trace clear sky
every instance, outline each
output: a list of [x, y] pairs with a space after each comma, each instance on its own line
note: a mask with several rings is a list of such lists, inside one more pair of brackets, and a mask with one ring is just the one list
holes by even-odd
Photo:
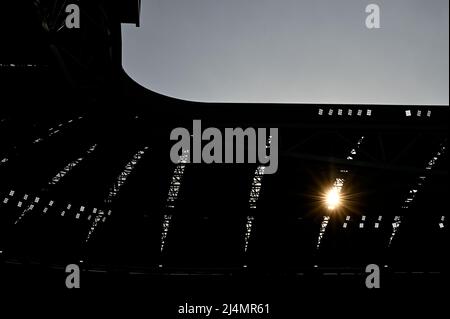
[[[123, 25], [123, 66], [127, 73], [137, 82], [147, 88], [162, 94], [188, 100], [218, 102], [336, 103], [363, 104], [449, 104], [449, 0], [443, 0], [197, 0], [142, 0], [141, 27], [137, 28], [133, 25]], [[381, 28], [369, 30], [365, 25], [365, 6], [371, 3], [377, 3], [381, 9]]]

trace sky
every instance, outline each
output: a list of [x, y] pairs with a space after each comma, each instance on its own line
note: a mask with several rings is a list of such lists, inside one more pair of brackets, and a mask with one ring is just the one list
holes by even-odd
[[[122, 65], [129, 76], [141, 85], [155, 92], [180, 99], [205, 102], [305, 103], [322, 104], [389, 104], [412, 105], [449, 105], [449, 0], [441, 0], [224, 0], [142, 0], [141, 26], [122, 25], [123, 57]], [[381, 29], [367, 29], [365, 23], [367, 14], [364, 9], [370, 2], [380, 5]]]

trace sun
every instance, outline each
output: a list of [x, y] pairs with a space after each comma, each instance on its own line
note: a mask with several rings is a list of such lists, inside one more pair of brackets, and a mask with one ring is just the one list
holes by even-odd
[[324, 200], [326, 207], [330, 210], [335, 210], [341, 206], [342, 201], [341, 194], [339, 189], [335, 187], [333, 187], [325, 193]]

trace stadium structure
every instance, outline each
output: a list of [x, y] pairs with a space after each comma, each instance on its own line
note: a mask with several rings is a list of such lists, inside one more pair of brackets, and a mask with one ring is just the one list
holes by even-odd
[[[365, 268], [369, 263], [379, 265], [392, 286], [421, 282], [439, 286], [447, 268], [445, 253], [448, 249], [448, 106], [404, 105], [297, 105], [198, 103], [170, 98], [140, 87], [127, 76], [121, 65], [121, 23], [139, 24], [140, 1], [80, 1], [83, 26], [78, 33], [63, 28], [65, 0], [34, 0], [8, 4], [2, 11], [2, 30], [8, 30], [2, 39], [0, 65], [1, 92], [0, 125], [0, 266], [2, 278], [24, 283], [35, 275], [51, 277], [57, 287], [67, 264], [79, 264], [89, 281], [86, 285], [107, 284], [111, 281], [167, 283], [238, 280], [279, 280], [291, 283], [338, 284], [364, 288]], [[170, 131], [178, 126], [191, 127], [193, 119], [201, 119], [205, 126], [224, 127], [279, 127], [279, 167], [277, 174], [265, 175], [258, 164], [212, 165], [186, 163], [182, 155], [176, 164], [170, 160]], [[337, 210], [323, 203], [328, 190], [336, 191], [342, 204]]]

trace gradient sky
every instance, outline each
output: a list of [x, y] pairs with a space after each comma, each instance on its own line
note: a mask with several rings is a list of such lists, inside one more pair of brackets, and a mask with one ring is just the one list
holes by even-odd
[[[254, 0], [142, 0], [141, 27], [137, 28], [133, 25], [123, 25], [123, 66], [127, 73], [142, 86], [162, 94], [188, 100], [215, 102], [333, 103], [342, 104], [406, 104], [449, 105], [449, 0], [443, 0]], [[368, 30], [365, 26], [365, 6], [375, 2], [381, 6], [381, 30]]]

